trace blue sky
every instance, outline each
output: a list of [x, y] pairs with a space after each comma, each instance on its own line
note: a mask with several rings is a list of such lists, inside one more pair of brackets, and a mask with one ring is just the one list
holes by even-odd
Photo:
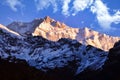
[[0, 0], [0, 24], [7, 25], [12, 22], [14, 21], [18, 21], [27, 22], [31, 21], [36, 18], [44, 18], [45, 16], [49, 16], [54, 19], [65, 23], [66, 24], [72, 27], [78, 27], [76, 28], [84, 27], [88, 27], [94, 30], [96, 30], [100, 32], [115, 36], [120, 36], [120, 4], [119, 6], [120, 0]]

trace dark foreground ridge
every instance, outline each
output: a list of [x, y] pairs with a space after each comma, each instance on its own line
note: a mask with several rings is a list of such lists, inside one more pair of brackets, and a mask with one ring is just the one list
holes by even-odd
[[18, 63], [10, 62], [9, 63], [10, 58], [5, 59], [7, 60], [0, 59], [0, 80], [72, 80], [73, 78], [73, 74], [71, 73], [66, 73], [68, 72], [68, 68], [66, 67], [59, 69], [61, 68], [57, 69], [57, 68], [53, 70], [46, 73], [35, 68], [30, 66], [25, 62], [27, 61], [15, 59], [13, 60]]

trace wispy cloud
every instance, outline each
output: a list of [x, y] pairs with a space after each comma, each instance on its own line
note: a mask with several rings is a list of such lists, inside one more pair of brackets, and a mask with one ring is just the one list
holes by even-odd
[[57, 12], [58, 8], [56, 0], [50, 0], [53, 7], [53, 12]]
[[69, 11], [69, 2], [70, 4], [71, 0], [63, 0], [62, 13], [64, 15], [69, 16], [70, 15], [68, 9]]
[[93, 6], [91, 6], [91, 12], [97, 15], [96, 16], [96, 17], [100, 26], [105, 29], [110, 29], [111, 27], [112, 22], [113, 23], [117, 24], [120, 23], [120, 11], [116, 11], [115, 14], [111, 15], [110, 16], [109, 9], [101, 0], [96, 0]]
[[79, 12], [85, 10], [86, 8], [90, 8], [89, 7], [93, 2], [93, 0], [74, 0], [72, 10], [75, 12], [71, 14], [74, 16]]
[[[53, 8], [53, 12], [54, 12], [58, 11], [58, 4], [59, 5], [61, 5], [61, 7], [59, 7], [59, 8], [63, 8], [62, 9], [61, 13], [66, 16], [69, 16], [71, 14], [75, 16], [78, 12], [85, 10], [86, 8], [90, 8], [89, 7], [93, 2], [95, 0], [72, 0], [74, 1], [70, 0], [34, 0], [35, 2], [36, 7], [38, 11], [49, 8], [51, 5]], [[72, 2], [73, 2], [71, 7], [70, 5], [68, 5]], [[74, 13], [71, 13], [72, 12]]]
[[57, 10], [57, 5], [56, 0], [34, 0], [35, 2], [36, 7], [38, 11], [48, 8], [50, 5], [53, 6], [53, 12], [56, 12]]
[[7, 17], [8, 20], [12, 22], [13, 21], [14, 21], [11, 17]]
[[14, 11], [15, 11], [19, 10], [16, 8], [18, 7], [22, 8], [24, 6], [20, 0], [6, 0], [7, 5]]

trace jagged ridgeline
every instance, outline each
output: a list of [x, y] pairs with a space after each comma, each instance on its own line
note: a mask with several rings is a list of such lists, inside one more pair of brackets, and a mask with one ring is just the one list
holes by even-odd
[[47, 16], [46, 17], [42, 19], [43, 18], [40, 18], [36, 19], [31, 22], [14, 22], [8, 25], [7, 27], [12, 30], [18, 33], [23, 36], [29, 36], [27, 35], [32, 34], [34, 36], [42, 36], [42, 37], [52, 41], [57, 41], [62, 38], [68, 38], [74, 40], [76, 40], [81, 43], [87, 45], [91, 45], [93, 46], [101, 49], [107, 51], [111, 48], [113, 47], [114, 43], [118, 41], [119, 39], [120, 41], [120, 38], [118, 37], [114, 37], [104, 34], [102, 34], [96, 31], [90, 29], [86, 27], [84, 28], [74, 28], [70, 27], [65, 24], [50, 18], [51, 17]]

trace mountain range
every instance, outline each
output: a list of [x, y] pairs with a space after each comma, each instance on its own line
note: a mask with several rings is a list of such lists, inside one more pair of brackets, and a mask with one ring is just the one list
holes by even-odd
[[107, 51], [111, 48], [113, 47], [114, 43], [118, 41], [119, 39], [120, 41], [120, 38], [119, 37], [115, 37], [100, 33], [96, 31], [90, 29], [86, 27], [84, 28], [74, 28], [70, 27], [65, 24], [50, 18], [51, 17], [47, 16], [46, 17], [42, 19], [43, 18], [40, 18], [36, 19], [31, 22], [14, 22], [8, 25], [7, 27], [12, 30], [23, 36], [27, 36], [28, 34], [32, 34], [34, 36], [42, 36], [42, 37], [52, 41], [57, 41], [62, 38], [67, 38], [71, 39], [76, 40], [81, 43], [85, 45], [91, 45], [93, 46], [101, 49]]
[[[115, 64], [114, 63], [114, 61], [118, 61], [117, 66], [119, 63], [119, 59], [116, 55], [117, 52], [119, 57], [119, 42], [115, 44], [115, 42], [119, 41], [120, 37], [114, 37], [103, 34], [100, 33], [87, 28], [80, 29], [78, 28], [73, 28], [66, 25], [47, 16], [43, 19], [36, 19], [31, 22], [25, 23], [27, 22], [14, 22], [10, 24], [6, 27], [2, 25], [0, 25], [0, 60], [1, 64], [0, 71], [1, 76], [0, 77], [1, 80], [16, 80], [15, 78], [18, 80], [23, 79], [27, 79], [31, 80], [29, 76], [32, 75], [37, 80], [79, 80], [77, 79], [86, 80], [90, 78], [82, 77], [87, 79], [82, 79], [81, 75], [85, 72], [85, 76], [88, 72], [90, 75], [91, 71], [95, 71], [91, 73], [93, 74], [97, 73], [102, 74], [101, 70], [106, 70], [106, 64], [111, 65], [111, 63]], [[20, 72], [16, 72], [13, 76], [12, 74], [7, 74], [12, 72], [11, 69], [14, 70], [14, 69], [10, 67], [10, 68], [5, 65], [13, 66], [17, 66], [17, 68], [19, 64], [21, 70], [26, 70], [31, 72], [29, 73], [31, 74], [27, 76], [23, 75], [20, 73], [23, 76], [19, 78], [16, 77], [19, 77], [19, 75], [14, 76], [19, 73]], [[117, 58], [113, 60], [113, 62], [108, 62], [113, 58]], [[30, 69], [32, 69], [36, 74], [35, 76]], [[47, 77], [40, 77], [41, 75], [43, 76], [47, 75]], [[114, 48], [109, 51], [110, 47], [111, 49], [112, 47], [116, 47]], [[8, 73], [4, 71], [8, 70], [9, 70]], [[114, 57], [112, 58], [111, 59], [111, 54]], [[28, 74], [24, 71], [22, 71], [26, 74]], [[97, 80], [95, 79], [91, 79], [92, 80]], [[109, 73], [108, 71], [105, 72]], [[7, 76], [10, 78], [8, 79]], [[15, 70], [17, 70], [16, 67]], [[110, 68], [111, 69], [114, 67]]]
[[79, 66], [77, 70], [76, 68], [76, 74], [80, 72], [85, 69], [85, 68], [89, 66], [90, 67], [94, 69], [97, 69], [101, 67], [106, 59], [107, 52], [101, 50], [90, 45], [87, 46], [83, 45], [75, 40], [68, 39], [64, 38], [59, 39], [57, 42], [46, 40], [48, 39], [43, 38], [40, 36], [32, 36], [22, 37], [22, 36], [11, 33], [8, 33], [9, 30], [7, 30], [1, 29], [0, 32], [1, 39], [0, 43], [1, 47], [0, 49], [1, 53], [0, 55], [2, 59], [3, 58], [14, 57], [18, 59], [22, 59], [27, 61], [29, 65], [36, 67], [37, 69], [41, 69], [43, 71], [47, 71], [47, 69], [53, 69], [57, 67], [62, 67], [68, 64], [69, 62], [73, 61], [77, 62], [76, 63], [78, 67], [80, 64], [80, 68]]

